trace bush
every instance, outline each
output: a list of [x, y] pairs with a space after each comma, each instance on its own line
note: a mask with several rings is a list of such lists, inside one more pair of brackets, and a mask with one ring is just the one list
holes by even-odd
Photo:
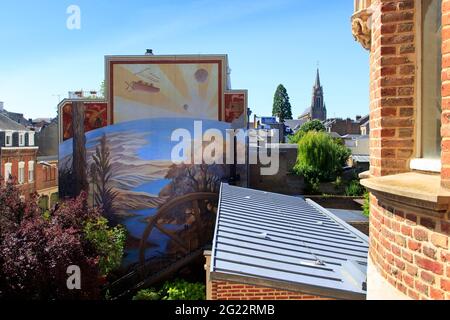
[[363, 212], [365, 216], [369, 217], [370, 215], [370, 193], [368, 192], [367, 191], [364, 195], [365, 200], [364, 201], [363, 208]]
[[120, 226], [114, 228], [110, 228], [106, 219], [102, 217], [87, 221], [84, 227], [85, 238], [93, 244], [99, 256], [99, 263], [100, 273], [106, 276], [112, 271], [120, 267], [122, 260], [126, 238], [126, 232], [124, 228]]
[[338, 176], [342, 173], [342, 169], [345, 165], [351, 153], [350, 150], [343, 145], [336, 141], [327, 134], [323, 132], [310, 131], [304, 135], [298, 144], [298, 156], [294, 171], [299, 175], [303, 175], [305, 178], [305, 182], [310, 186], [316, 185], [318, 181], [323, 182], [333, 181]]
[[206, 289], [205, 285], [201, 283], [190, 283], [184, 280], [176, 280], [172, 282], [166, 282], [160, 292], [160, 297], [161, 295], [163, 300], [206, 300], [206, 294], [205, 296]]
[[149, 301], [161, 300], [159, 293], [157, 292], [153, 289], [146, 289], [140, 291], [134, 296], [132, 300], [137, 301], [145, 301], [143, 300]]
[[358, 197], [364, 195], [366, 191], [364, 187], [362, 186], [358, 180], [353, 180], [349, 185], [346, 189], [346, 196], [353, 197]]

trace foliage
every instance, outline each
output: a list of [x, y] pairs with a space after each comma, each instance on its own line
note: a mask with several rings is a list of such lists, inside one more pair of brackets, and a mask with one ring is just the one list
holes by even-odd
[[364, 195], [365, 191], [366, 191], [364, 187], [360, 184], [359, 180], [354, 180], [350, 182], [350, 183], [347, 187], [345, 192], [346, 194], [346, 196], [353, 197], [358, 197]]
[[85, 239], [92, 243], [99, 257], [99, 266], [101, 275], [107, 275], [112, 271], [120, 267], [123, 255], [126, 238], [126, 230], [121, 226], [117, 226], [113, 228], [109, 227], [106, 219], [101, 217], [96, 219], [87, 221], [84, 227]]
[[297, 144], [304, 137], [306, 133], [313, 131], [318, 132], [325, 132], [326, 130], [325, 126], [323, 124], [320, 120], [313, 120], [306, 123], [301, 127], [299, 131], [297, 131], [295, 135], [289, 137], [289, 139], [290, 143]]
[[370, 215], [370, 193], [368, 192], [367, 191], [364, 195], [365, 200], [364, 198], [363, 211], [365, 216], [369, 217]]
[[281, 84], [277, 87], [274, 97], [273, 110], [273, 116], [275, 116], [279, 117], [281, 124], [285, 120], [291, 120], [293, 119], [292, 114], [292, 108], [290, 103], [290, 99], [287, 92], [286, 88]]
[[161, 298], [158, 292], [154, 289], [144, 289], [146, 290], [141, 290], [134, 296], [132, 300], [137, 301], [141, 301], [145, 300], [150, 301], [161, 300]]
[[305, 136], [298, 142], [298, 156], [294, 171], [299, 175], [303, 175], [306, 183], [312, 190], [317, 189], [317, 185], [321, 182], [333, 181], [338, 176], [339, 176], [351, 153], [349, 149], [337, 142], [327, 134], [323, 132], [318, 132], [312, 131], [305, 134]]
[[105, 133], [100, 140], [100, 145], [96, 147], [96, 151], [93, 156], [94, 164], [90, 168], [91, 180], [95, 183], [93, 192], [94, 196], [95, 204], [101, 207], [105, 215], [109, 216], [113, 213], [114, 207], [114, 201], [117, 196], [117, 194], [110, 185], [110, 180], [112, 176], [111, 170], [110, 153]]
[[201, 283], [190, 283], [184, 280], [176, 280], [172, 282], [166, 282], [160, 292], [163, 300], [205, 300], [206, 298], [205, 294], [206, 290], [205, 285]]
[[[0, 294], [7, 298], [51, 300], [56, 299], [94, 299], [99, 298], [100, 290], [100, 263], [102, 259], [106, 261], [117, 261], [117, 257], [122, 255], [116, 247], [110, 259], [108, 255], [112, 252], [104, 249], [105, 244], [101, 240], [106, 241], [116, 237], [121, 238], [102, 221], [93, 225], [101, 227], [88, 226], [85, 221], [99, 221], [101, 217], [99, 210], [89, 209], [87, 205], [86, 194], [82, 193], [77, 199], [67, 201], [60, 204], [46, 215], [42, 214], [38, 206], [37, 196], [23, 202], [19, 196], [20, 192], [11, 184], [0, 187], [0, 208], [5, 214], [0, 215]], [[77, 265], [81, 271], [81, 290], [67, 290], [67, 267]], [[84, 232], [85, 228], [89, 229], [88, 234]], [[110, 246], [117, 246], [118, 241]]]

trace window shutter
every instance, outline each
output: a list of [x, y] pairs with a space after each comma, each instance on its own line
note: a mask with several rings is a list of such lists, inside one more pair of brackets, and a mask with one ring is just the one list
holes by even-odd
[[25, 146], [29, 146], [29, 133], [25, 133], [24, 137], [25, 135]]
[[5, 132], [0, 132], [0, 147], [5, 147], [6, 143], [6, 136]]
[[14, 132], [12, 135], [12, 143], [13, 147], [18, 147], [19, 145], [19, 134], [18, 132]]

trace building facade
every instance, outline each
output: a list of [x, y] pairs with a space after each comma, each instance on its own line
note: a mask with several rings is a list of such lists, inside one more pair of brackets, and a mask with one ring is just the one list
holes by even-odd
[[356, 0], [352, 23], [353, 35], [370, 53], [370, 173], [365, 174], [363, 184], [370, 190], [370, 242], [368, 272], [368, 299], [450, 299], [450, 253], [449, 249], [450, 221], [449, 213], [450, 193], [450, 0], [407, 0], [401, 1], [371, 0]]
[[35, 146], [34, 132], [27, 129], [23, 126], [0, 113], [0, 168], [1, 184], [11, 180], [16, 182], [22, 194], [25, 198], [29, 198], [31, 194], [35, 193], [36, 189], [35, 185], [36, 177], [35, 172], [38, 147]]
[[315, 83], [313, 87], [312, 98], [311, 106], [305, 110], [305, 111], [299, 118], [300, 120], [304, 120], [308, 121], [315, 120], [325, 121], [327, 118], [327, 112], [326, 105], [324, 99], [324, 94], [322, 85], [321, 85], [319, 69], [317, 69], [316, 79]]

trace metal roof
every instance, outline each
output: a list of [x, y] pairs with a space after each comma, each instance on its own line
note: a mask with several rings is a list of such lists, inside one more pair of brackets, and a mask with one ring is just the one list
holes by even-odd
[[370, 163], [370, 156], [368, 155], [353, 155], [351, 156], [354, 162], [363, 163]]
[[211, 279], [219, 281], [228, 281], [256, 285], [341, 299], [365, 299], [365, 290], [368, 248], [368, 237], [355, 229], [312, 201], [299, 198], [231, 186], [222, 183], [211, 261]]

